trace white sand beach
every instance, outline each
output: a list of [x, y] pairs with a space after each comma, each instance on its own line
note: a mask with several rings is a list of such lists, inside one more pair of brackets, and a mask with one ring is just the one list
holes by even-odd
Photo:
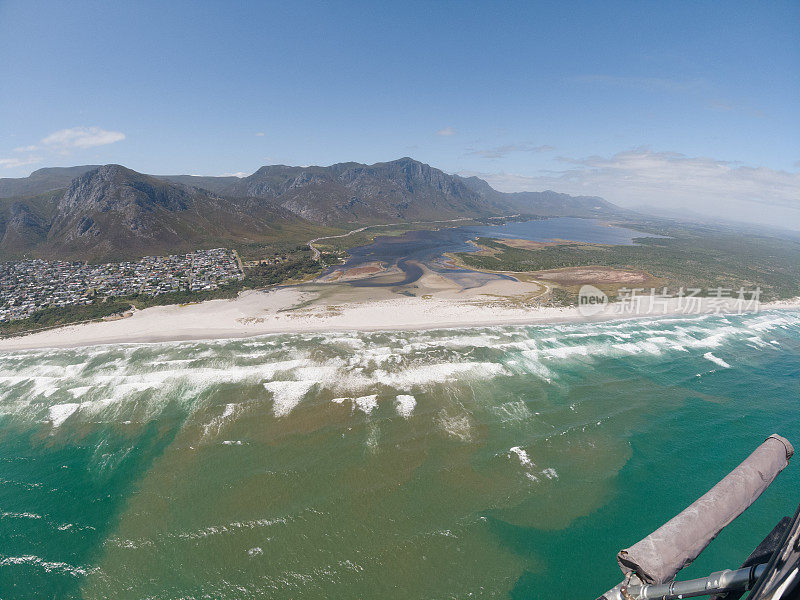
[[[559, 307], [543, 305], [539, 299], [547, 291], [546, 284], [508, 280], [492, 280], [466, 289], [437, 274], [428, 271], [415, 287], [416, 295], [405, 295], [386, 288], [355, 288], [347, 285], [313, 283], [291, 287], [280, 287], [265, 291], [244, 291], [237, 299], [208, 301], [196, 304], [155, 307], [137, 311], [123, 319], [66, 326], [0, 340], [0, 352], [52, 347], [57, 348], [110, 344], [234, 338], [280, 333], [363, 330], [387, 330], [457, 328], [652, 317], [675, 315], [742, 312], [735, 300], [703, 299], [688, 307], [678, 299], [671, 299], [652, 307], [643, 302], [637, 311], [613, 302], [596, 314], [587, 317], [576, 307]], [[781, 308], [800, 309], [799, 300], [760, 305], [759, 309]]]

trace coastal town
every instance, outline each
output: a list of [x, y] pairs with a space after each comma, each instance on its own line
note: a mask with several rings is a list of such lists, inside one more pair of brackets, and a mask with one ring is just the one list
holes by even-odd
[[217, 289], [221, 285], [243, 280], [244, 274], [237, 252], [224, 248], [208, 250], [200, 250], [186, 254], [163, 256], [146, 256], [135, 262], [92, 264], [84, 262], [50, 261], [35, 259], [0, 264], [0, 322], [23, 319], [44, 308], [90, 304], [98, 300], [142, 295], [151, 297], [180, 291], [195, 292]]

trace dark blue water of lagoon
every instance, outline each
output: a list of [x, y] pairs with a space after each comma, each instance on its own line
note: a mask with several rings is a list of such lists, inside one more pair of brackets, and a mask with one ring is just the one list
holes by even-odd
[[[609, 225], [600, 220], [562, 217], [549, 219], [514, 222], [493, 226], [466, 226], [434, 230], [417, 230], [408, 232], [400, 236], [379, 236], [370, 244], [349, 249], [350, 258], [343, 268], [350, 268], [376, 261], [397, 267], [405, 274], [401, 281], [386, 282], [381, 278], [358, 280], [350, 284], [359, 287], [390, 287], [414, 283], [422, 274], [421, 263], [438, 272], [452, 275], [467, 272], [463, 269], [454, 269], [445, 265], [441, 259], [445, 253], [460, 252], [472, 252], [478, 250], [470, 241], [480, 237], [488, 237], [496, 239], [520, 239], [544, 242], [557, 240], [616, 245], [634, 245], [636, 238], [655, 237], [627, 228]], [[507, 278], [501, 274], [491, 278]]]

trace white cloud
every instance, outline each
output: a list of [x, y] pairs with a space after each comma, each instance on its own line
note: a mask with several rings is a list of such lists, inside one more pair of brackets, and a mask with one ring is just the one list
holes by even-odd
[[263, 132], [258, 132], [254, 134], [259, 137], [262, 137], [266, 134]]
[[51, 158], [56, 155], [67, 156], [74, 150], [81, 150], [109, 144], [124, 140], [126, 136], [121, 132], [105, 130], [98, 127], [78, 127], [74, 128], [64, 129], [52, 133], [41, 140], [39, 144], [27, 145], [14, 148], [14, 152], [28, 155], [14, 158], [0, 158], [0, 168], [11, 169], [40, 162], [45, 159], [33, 153], [37, 153]]
[[0, 168], [8, 169], [9, 168], [15, 168], [23, 166], [37, 163], [41, 161], [40, 157], [33, 156], [29, 156], [24, 158], [0, 158]]
[[241, 172], [234, 172], [224, 173], [220, 176], [225, 177], [234, 177], [241, 178], [246, 177], [250, 174], [243, 172], [239, 171]]
[[457, 130], [453, 127], [447, 126], [435, 132], [437, 136], [453, 136], [457, 134]]
[[545, 145], [533, 146], [535, 145], [524, 143], [526, 144], [512, 144], [500, 146], [488, 149], [469, 149], [467, 152], [468, 155], [473, 155], [488, 159], [494, 159], [503, 158], [512, 153], [520, 152], [535, 153], [539, 153], [551, 151], [555, 149], [553, 146]]
[[79, 127], [60, 130], [49, 135], [42, 140], [42, 145], [49, 148], [66, 149], [75, 148], [84, 149], [114, 143], [125, 139], [125, 134], [115, 131], [110, 131], [95, 127]]
[[648, 149], [634, 149], [608, 157], [594, 156], [582, 159], [561, 158], [570, 168], [531, 176], [501, 173], [477, 174], [502, 191], [551, 190], [578, 195], [598, 195], [623, 206], [649, 205], [677, 210], [685, 209], [731, 219], [800, 228], [800, 172], [789, 172], [702, 157], [692, 157], [673, 152], [655, 152]]

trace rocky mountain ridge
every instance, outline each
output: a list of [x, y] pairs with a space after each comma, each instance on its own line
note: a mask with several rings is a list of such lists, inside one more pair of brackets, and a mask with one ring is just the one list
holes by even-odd
[[[410, 158], [369, 165], [351, 162], [322, 167], [264, 166], [248, 177], [151, 176], [118, 165], [90, 166], [36, 171], [28, 179], [3, 181], [6, 189], [24, 189], [29, 195], [0, 200], [0, 253], [12, 256], [23, 254], [99, 259], [187, 250], [211, 244], [269, 243], [276, 238], [289, 239], [296, 230], [300, 244], [304, 234], [318, 227], [348, 229], [358, 225], [468, 217], [477, 218], [516, 213], [546, 216], [610, 216], [620, 209], [600, 198], [570, 196], [547, 191], [506, 194], [495, 190], [480, 178], [452, 175]], [[72, 178], [59, 189], [51, 187]]]

